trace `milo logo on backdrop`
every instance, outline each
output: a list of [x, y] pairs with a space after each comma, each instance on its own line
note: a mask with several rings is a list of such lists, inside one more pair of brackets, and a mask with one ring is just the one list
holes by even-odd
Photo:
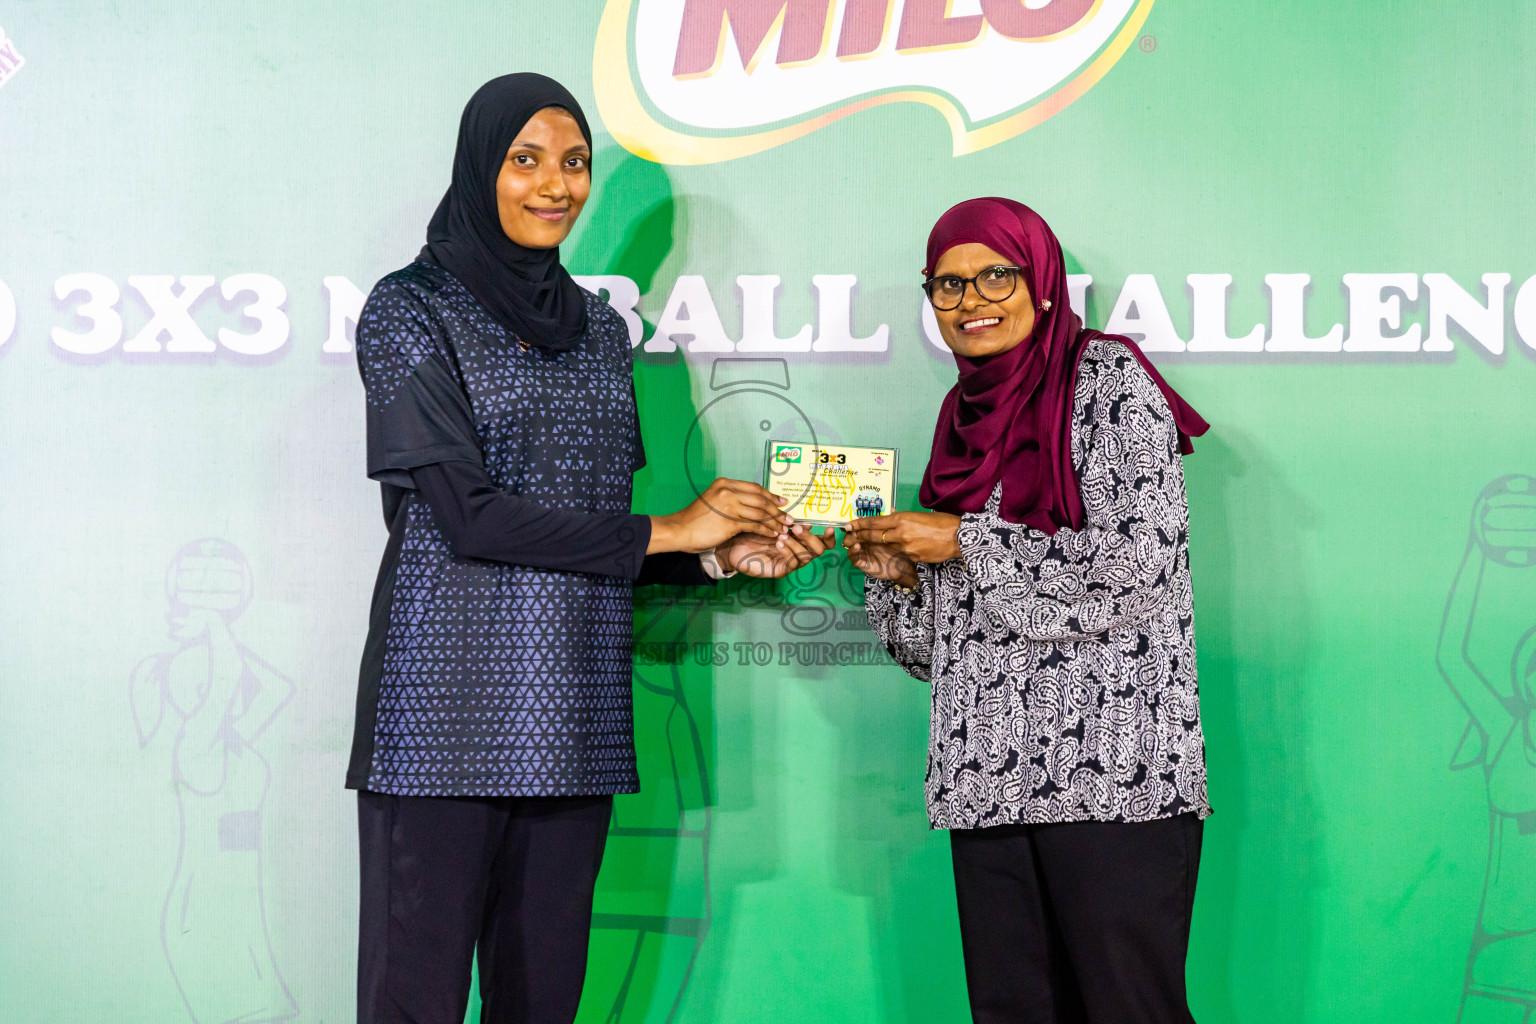
[[1013, 137], [1059, 112], [1098, 82], [1137, 36], [1154, 0], [608, 0], [598, 31], [594, 61], [594, 84], [600, 115], [614, 138], [641, 157], [669, 164], [711, 163], [756, 153], [800, 137], [850, 114], [889, 102], [917, 102], [935, 108], [950, 125], [956, 155], [979, 150]]
[[12, 41], [6, 37], [3, 28], [0, 28], [0, 85], [3, 85], [18, 72], [24, 63], [23, 58]]

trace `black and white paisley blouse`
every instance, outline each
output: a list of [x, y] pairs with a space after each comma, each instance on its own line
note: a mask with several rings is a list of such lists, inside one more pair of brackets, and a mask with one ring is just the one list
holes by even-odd
[[983, 512], [961, 516], [959, 559], [919, 567], [920, 589], [909, 595], [873, 577], [866, 582], [867, 617], [887, 649], [909, 674], [932, 683], [930, 742], [925, 791], [933, 828], [976, 828], [1002, 824], [1083, 821], [1135, 822], [1188, 813], [1209, 816], [1203, 734], [1200, 723], [1188, 547], [1188, 511], [1175, 427], [1163, 395], [1127, 349], [1117, 341], [1095, 340], [1082, 356], [1074, 398], [1072, 453], [1085, 509], [1085, 528], [1048, 535], [998, 517], [999, 487]]

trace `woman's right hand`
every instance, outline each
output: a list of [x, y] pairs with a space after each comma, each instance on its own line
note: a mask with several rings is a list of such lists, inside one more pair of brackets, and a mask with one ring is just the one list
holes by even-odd
[[756, 483], [719, 477], [698, 498], [683, 509], [670, 515], [651, 517], [652, 531], [647, 554], [671, 551], [698, 553], [713, 549], [740, 533], [746, 532], [777, 539], [795, 524], [793, 518], [782, 513], [783, 500]]
[[869, 576], [893, 581], [906, 588], [915, 588], [920, 582], [915, 562], [893, 546], [859, 541], [858, 534], [845, 531], [844, 545], [848, 552], [850, 561], [855, 567]]

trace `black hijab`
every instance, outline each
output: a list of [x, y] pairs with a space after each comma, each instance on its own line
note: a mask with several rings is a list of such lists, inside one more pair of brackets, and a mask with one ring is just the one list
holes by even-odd
[[482, 85], [470, 99], [461, 118], [451, 184], [428, 226], [427, 243], [420, 255], [451, 272], [499, 323], [528, 344], [552, 351], [566, 351], [580, 344], [586, 327], [585, 295], [559, 261], [559, 248], [529, 249], [511, 240], [502, 229], [497, 210], [496, 181], [513, 140], [536, 112], [556, 106], [572, 114], [590, 147], [592, 135], [580, 106], [566, 88], [549, 78], [532, 72], [501, 76]]

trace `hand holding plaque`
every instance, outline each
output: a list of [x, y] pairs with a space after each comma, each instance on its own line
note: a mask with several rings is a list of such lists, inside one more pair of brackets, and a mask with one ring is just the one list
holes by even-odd
[[909, 589], [917, 584], [916, 567], [917, 563], [938, 563], [961, 557], [958, 539], [959, 517], [946, 513], [923, 511], [912, 511], [852, 520], [845, 527], [844, 544], [854, 565], [868, 575], [894, 581], [901, 587]]
[[829, 526], [820, 536], [807, 525], [795, 524], [774, 540], [753, 533], [741, 533], [716, 548], [716, 558], [722, 569], [760, 578], [775, 579], [786, 576], [819, 557], [835, 544], [835, 531]]

